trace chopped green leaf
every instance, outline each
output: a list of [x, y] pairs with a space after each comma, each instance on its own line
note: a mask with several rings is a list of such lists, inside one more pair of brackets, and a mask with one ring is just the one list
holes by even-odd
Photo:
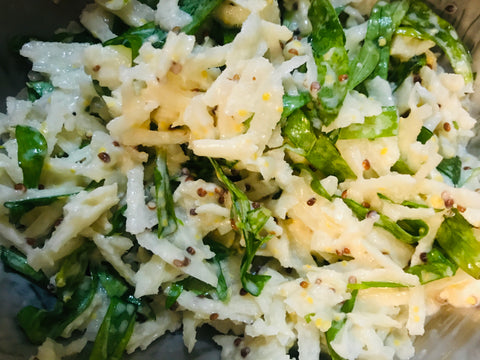
[[336, 12], [334, 8], [329, 0], [311, 0], [308, 16], [312, 24], [311, 43], [314, 59], [317, 66], [317, 78], [320, 85], [320, 89], [318, 93], [319, 111], [321, 118], [325, 125], [330, 124], [336, 117], [347, 93], [347, 88], [349, 68], [349, 62], [347, 52], [345, 46], [345, 34]]
[[179, 3], [180, 9], [192, 16], [192, 21], [188, 24], [183, 27], [182, 31], [190, 35], [195, 35], [201, 26], [209, 17], [217, 7], [221, 4], [223, 0], [180, 0]]
[[392, 86], [395, 92], [403, 83], [408, 76], [413, 73], [414, 74], [419, 72], [427, 63], [425, 54], [420, 55], [416, 55], [408, 60], [403, 62], [394, 58], [391, 59], [392, 67], [391, 65], [391, 70], [388, 75], [388, 79]]
[[132, 61], [138, 56], [139, 50], [143, 44], [147, 41], [151, 41], [153, 46], [156, 48], [161, 48], [164, 44], [166, 39], [167, 33], [156, 26], [154, 22], [150, 22], [139, 27], [129, 28], [126, 32], [119, 36], [109, 40], [103, 43], [104, 46], [115, 45], [122, 45], [127, 47], [131, 49], [132, 53]]
[[476, 279], [480, 279], [480, 242], [475, 236], [472, 225], [455, 209], [452, 208], [453, 216], [445, 216], [444, 220], [437, 232], [436, 239], [439, 245], [443, 250], [446, 256], [450, 259], [464, 271]]
[[47, 155], [48, 146], [45, 138], [38, 130], [32, 127], [28, 126], [17, 125], [16, 128], [15, 135], [17, 140], [18, 150], [18, 164], [23, 173], [23, 183], [28, 188], [37, 188], [45, 159]]
[[402, 24], [411, 27], [409, 32], [403, 32], [404, 34], [434, 41], [445, 53], [449, 60], [455, 72], [462, 75], [466, 84], [472, 83], [473, 79], [473, 74], [471, 64], [471, 57], [467, 49], [461, 41], [453, 26], [444, 19], [439, 16], [425, 3], [419, 0], [411, 0], [411, 4], [407, 14], [402, 21]]
[[156, 165], [154, 172], [155, 193], [157, 206], [158, 228], [158, 237], [164, 237], [176, 231], [179, 220], [176, 216], [174, 206], [172, 192], [170, 186], [170, 179], [166, 162], [166, 153], [158, 151]]
[[[374, 224], [374, 225], [382, 228], [388, 231], [396, 238], [408, 244], [415, 244], [428, 233], [429, 229], [428, 225], [423, 220], [415, 219], [402, 219], [395, 222], [385, 215], [375, 212], [374, 212], [377, 219]], [[349, 207], [359, 220], [365, 219], [372, 210], [363, 206], [351, 199], [346, 198], [342, 201]]]
[[19, 274], [28, 280], [42, 287], [47, 287], [49, 280], [44, 273], [40, 270], [36, 271], [28, 264], [26, 256], [24, 255], [14, 248], [8, 249], [3, 246], [0, 246], [0, 257], [5, 267], [5, 271], [13, 271]]
[[231, 194], [233, 205], [232, 210], [235, 217], [234, 221], [236, 225], [242, 232], [245, 242], [245, 253], [242, 259], [241, 268], [241, 279], [243, 287], [246, 291], [255, 296], [260, 294], [265, 284], [270, 278], [270, 276], [249, 273], [249, 270], [257, 250], [270, 239], [270, 236], [263, 236], [259, 234], [270, 217], [269, 211], [262, 207], [254, 209], [246, 195], [224, 174], [222, 169], [215, 160], [210, 159], [219, 180], [224, 184]]
[[283, 133], [296, 148], [300, 149], [299, 153], [304, 156], [311, 164], [326, 176], [333, 175], [337, 177], [341, 182], [348, 178], [357, 178], [354, 174], [335, 146], [327, 136], [321, 133], [316, 136], [314, 132], [310, 121], [302, 110], [296, 110], [289, 116], [283, 129]]
[[123, 356], [124, 351], [133, 332], [137, 307], [133, 304], [116, 297], [110, 300], [109, 307], [98, 332], [90, 356], [90, 360], [120, 360]]
[[361, 290], [371, 288], [404, 288], [409, 286], [399, 283], [392, 282], [376, 281], [363, 281], [365, 282], [348, 284], [347, 288], [351, 290]]
[[389, 137], [398, 135], [398, 119], [396, 107], [392, 106], [393, 107], [384, 107], [382, 113], [376, 116], [365, 117], [364, 124], [352, 124], [347, 127], [341, 129], [339, 135], [339, 139], [357, 139], [361, 138], [374, 139], [382, 137]]
[[9, 218], [10, 222], [14, 224], [18, 223], [23, 215], [34, 208], [40, 206], [44, 206], [49, 205], [58, 200], [60, 200], [76, 194], [78, 193], [78, 191], [66, 192], [67, 193], [61, 192], [57, 194], [53, 194], [49, 191], [49, 195], [42, 196], [42, 192], [47, 192], [44, 190], [42, 190], [37, 193], [38, 195], [34, 197], [29, 197], [22, 199], [11, 201], [4, 202], [4, 206], [10, 210]]
[[60, 336], [66, 327], [88, 308], [98, 288], [98, 282], [90, 277], [85, 277], [67, 302], [57, 301], [54, 309], [49, 311], [31, 306], [24, 307], [18, 314], [17, 318], [21, 327], [30, 341], [35, 345], [39, 345], [43, 343], [47, 337], [54, 339]]
[[[343, 358], [337, 354], [331, 345], [337, 335], [346, 323], [346, 316], [340, 320], [336, 320], [332, 321], [332, 324], [325, 334], [327, 343], [328, 350], [332, 360], [343, 360]], [[351, 294], [351, 298], [344, 302], [340, 310], [342, 313], [347, 314], [353, 311], [353, 310], [358, 292], [358, 290], [353, 290]]]
[[405, 271], [411, 274], [417, 275], [420, 280], [421, 284], [425, 284], [432, 281], [455, 275], [458, 266], [447, 258], [439, 248], [433, 247], [431, 251], [426, 254], [426, 259], [425, 263], [413, 266]]
[[32, 102], [40, 98], [44, 95], [48, 93], [51, 93], [54, 89], [53, 85], [49, 82], [45, 81], [37, 81], [35, 82], [27, 82], [26, 84], [27, 88], [28, 100], [32, 101]]
[[310, 93], [305, 91], [306, 92], [301, 92], [297, 95], [293, 95], [283, 94], [283, 107], [282, 118], [286, 118], [292, 114], [296, 110], [301, 108], [307, 104], [312, 101]]
[[451, 158], [444, 158], [437, 167], [437, 170], [449, 178], [455, 186], [459, 184], [461, 176], [462, 164], [460, 157], [456, 156]]
[[123, 205], [123, 206], [117, 209], [113, 214], [110, 220], [112, 227], [111, 231], [107, 234], [107, 236], [111, 236], [117, 234], [121, 234], [125, 233], [126, 229], [126, 219], [125, 215], [124, 215], [127, 208], [127, 205]]
[[418, 141], [423, 144], [424, 144], [433, 136], [433, 132], [431, 131], [427, 128], [423, 126], [422, 127], [417, 137], [417, 141]]
[[61, 291], [61, 296], [70, 296], [73, 291], [77, 288], [78, 284], [82, 282], [85, 276], [88, 265], [91, 252], [94, 247], [93, 242], [87, 242], [61, 260], [60, 268], [55, 277], [55, 283], [58, 291]]

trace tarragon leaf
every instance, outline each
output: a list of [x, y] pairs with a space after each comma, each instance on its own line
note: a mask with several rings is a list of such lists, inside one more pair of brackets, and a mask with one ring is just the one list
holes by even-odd
[[48, 148], [46, 139], [38, 130], [32, 127], [28, 126], [17, 125], [16, 128], [15, 135], [18, 147], [18, 164], [23, 173], [23, 183], [28, 188], [35, 188], [38, 186], [41, 173]]
[[262, 207], [254, 209], [251, 204], [247, 196], [224, 174], [222, 169], [215, 160], [210, 159], [218, 178], [230, 192], [232, 199], [233, 205], [232, 209], [235, 217], [236, 225], [242, 232], [245, 242], [245, 253], [242, 259], [241, 267], [240, 271], [243, 288], [252, 295], [257, 296], [261, 293], [265, 284], [270, 278], [270, 276], [249, 273], [252, 262], [258, 249], [266, 242], [270, 239], [270, 237], [260, 235], [260, 232], [271, 215], [268, 210]]

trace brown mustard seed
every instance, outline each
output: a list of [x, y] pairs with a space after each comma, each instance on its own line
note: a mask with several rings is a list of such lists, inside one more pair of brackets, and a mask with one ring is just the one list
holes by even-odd
[[37, 186], [38, 190], [42, 190], [46, 188], [45, 187], [43, 184], [40, 184]]
[[447, 122], [443, 124], [443, 129], [447, 132], [451, 131], [451, 127], [450, 123]]
[[349, 255], [347, 254], [351, 254], [351, 252], [349, 248], [345, 247], [343, 250], [343, 253]]
[[196, 252], [194, 248], [190, 246], [188, 247], [187, 247], [186, 251], [191, 255], [195, 255]]
[[113, 145], [116, 147], [119, 147], [120, 145], [121, 144], [117, 141], [113, 141]]
[[252, 204], [251, 204], [253, 209], [257, 209], [261, 207], [259, 206], [261, 206], [259, 202], [252, 202]]
[[361, 205], [366, 208], [370, 208], [370, 206], [371, 206], [369, 202], [364, 201]]
[[176, 33], [174, 34], [179, 34], [181, 32], [181, 28], [180, 26], [176, 26], [172, 28], [172, 32]]
[[238, 337], [234, 340], [234, 346], [238, 347], [242, 341], [242, 338]]
[[225, 197], [223, 194], [219, 196], [218, 201], [219, 204], [222, 205], [225, 203]]
[[243, 296], [247, 295], [249, 293], [242, 287], [239, 292], [240, 295]]
[[109, 163], [111, 160], [111, 158], [109, 154], [105, 152], [100, 152], [98, 155], [98, 157], [101, 161], [105, 163]]
[[342, 200], [343, 199], [347, 198], [348, 193], [347, 190], [344, 190], [341, 195]]
[[341, 82], [347, 80], [348, 78], [348, 74], [342, 74], [338, 76], [338, 80]]
[[35, 246], [36, 242], [36, 239], [34, 238], [28, 237], [25, 239], [27, 244], [31, 246]]
[[371, 210], [367, 213], [366, 217], [369, 218], [377, 217], [378, 215], [378, 214], [375, 210]]
[[245, 347], [241, 349], [240, 353], [243, 358], [247, 357], [250, 352], [251, 351], [249, 347]]
[[445, 207], [447, 208], [451, 208], [454, 204], [454, 200], [447, 191], [443, 191], [445, 192], [442, 192], [441, 196], [444, 202]]
[[428, 255], [427, 257], [428, 254], [425, 252], [423, 252], [419, 254], [419, 257], [422, 262], [426, 263], [428, 259]]
[[153, 201], [149, 201], [147, 204], [147, 208], [150, 210], [155, 210], [156, 208], [157, 207], [155, 202]]
[[351, 275], [348, 279], [348, 283], [351, 284], [355, 284], [357, 283], [357, 279], [356, 277], [352, 275], [352, 277]]
[[457, 209], [460, 213], [464, 213], [466, 210], [466, 208], [460, 205], [457, 205]]
[[217, 319], [218, 319], [219, 315], [218, 313], [212, 313], [209, 318], [212, 322], [213, 321]]
[[305, 289], [308, 288], [309, 284], [307, 281], [301, 281], [299, 285], [303, 288]]
[[313, 198], [308, 199], [306, 203], [307, 203], [308, 206], [313, 206], [316, 202], [316, 198], [312, 197]]
[[319, 88], [321, 87], [319, 82], [315, 81], [311, 83], [310, 87], [310, 91], [315, 92], [321, 89]]
[[26, 192], [27, 188], [26, 187], [23, 183], [19, 183], [14, 185], [14, 189], [18, 191]]
[[457, 6], [454, 4], [450, 4], [446, 6], [445, 9], [446, 12], [452, 14], [456, 12], [457, 10]]
[[174, 260], [173, 263], [176, 267], [184, 267], [189, 265], [190, 263], [190, 259], [186, 257], [183, 260], [177, 259]]
[[182, 67], [183, 68], [181, 64], [176, 62], [173, 62], [170, 68], [170, 72], [172, 72], [174, 74], [178, 74], [182, 71]]
[[322, 282], [323, 281], [319, 278], [318, 277], [315, 281], [315, 284], [320, 285]]
[[101, 66], [97, 64], [98, 65], [96, 65], [91, 69], [95, 72], [98, 72], [101, 68]]
[[198, 215], [195, 208], [191, 208], [189, 212], [189, 213], [191, 216], [195, 216]]
[[420, 75], [418, 74], [414, 74], [413, 78], [413, 82], [416, 83], [421, 83], [421, 79], [422, 80]]
[[371, 165], [368, 159], [364, 159], [366, 160], [363, 160], [362, 165], [365, 171], [366, 169], [366, 171], [369, 170], [371, 167]]
[[288, 53], [292, 54], [296, 56], [299, 55], [298, 50], [293, 48], [292, 48], [288, 50]]
[[446, 199], [445, 198], [444, 203], [446, 208], [452, 208], [454, 204], [454, 200], [450, 198]]
[[235, 74], [232, 79], [232, 80], [237, 81], [241, 80], [240, 79], [240, 78], [239, 74]]
[[206, 190], [202, 188], [198, 188], [197, 191], [197, 195], [201, 197], [205, 197], [207, 195], [207, 191]]

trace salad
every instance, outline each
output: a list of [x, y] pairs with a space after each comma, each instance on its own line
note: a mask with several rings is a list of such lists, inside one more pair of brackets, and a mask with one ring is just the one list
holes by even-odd
[[17, 97], [6, 98], [6, 114], [0, 114], [0, 257], [6, 270], [16, 272], [52, 294], [53, 308], [23, 307], [15, 318], [29, 340], [39, 348], [33, 359], [48, 360], [79, 355], [93, 359], [122, 359], [124, 354], [144, 350], [165, 333], [181, 331], [188, 352], [194, 350], [199, 327], [211, 327], [223, 359], [319, 359], [322, 352], [334, 359], [409, 359], [415, 355], [414, 338], [423, 335], [427, 320], [447, 303], [455, 307], [477, 307], [480, 300], [480, 161], [466, 149], [477, 122], [469, 113], [474, 76], [469, 53], [452, 26], [421, 0], [159, 0], [97, 0], [86, 6], [77, 22], [57, 31], [51, 40], [29, 38], [18, 51], [33, 64], [26, 87]]

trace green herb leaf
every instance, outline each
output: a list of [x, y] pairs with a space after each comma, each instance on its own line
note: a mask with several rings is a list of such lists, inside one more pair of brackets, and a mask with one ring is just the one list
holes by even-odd
[[436, 239], [439, 245], [443, 250], [447, 257], [467, 273], [476, 279], [480, 279], [480, 242], [475, 236], [471, 225], [456, 209], [452, 209], [454, 216], [445, 216], [444, 220], [437, 232]]
[[347, 93], [347, 86], [348, 80], [342, 79], [344, 75], [348, 75], [349, 71], [349, 62], [347, 52], [345, 48], [345, 37], [343, 29], [336, 12], [329, 0], [311, 0], [308, 16], [312, 24], [311, 43], [314, 59], [317, 66], [318, 78], [320, 89], [318, 93], [319, 107], [319, 111], [322, 121], [327, 125], [331, 123], [337, 115]]
[[[343, 358], [336, 353], [332, 347], [331, 344], [341, 329], [342, 329], [346, 322], [346, 316], [341, 320], [336, 320], [332, 321], [332, 324], [325, 334], [327, 343], [328, 350], [332, 360], [343, 360]], [[353, 310], [358, 292], [358, 290], [354, 290], [351, 294], [351, 298], [349, 300], [345, 301], [340, 310], [344, 313], [347, 314], [353, 311]]]
[[[428, 225], [423, 220], [411, 219], [402, 219], [395, 222], [383, 214], [377, 213], [376, 215], [378, 218], [374, 225], [382, 228], [388, 231], [396, 238], [408, 244], [415, 244], [428, 233], [429, 229]], [[356, 215], [358, 219], [362, 220], [366, 218], [371, 209], [366, 208], [353, 200], [345, 198], [343, 200], [345, 203], [352, 211]]]
[[127, 47], [131, 49], [132, 53], [132, 61], [138, 56], [140, 47], [147, 41], [150, 41], [155, 48], [162, 48], [164, 44], [166, 39], [167, 33], [156, 26], [154, 22], [150, 22], [138, 27], [133, 27], [127, 30], [126, 32], [119, 36], [109, 40], [103, 43], [104, 46], [115, 45], [122, 45]]
[[96, 337], [90, 357], [90, 360], [119, 360], [122, 358], [124, 351], [133, 332], [137, 307], [133, 304], [116, 297], [110, 300], [108, 309]]
[[422, 127], [417, 137], [417, 141], [418, 141], [423, 144], [424, 144], [433, 136], [433, 132], [431, 131], [427, 128], [423, 126]]
[[384, 137], [389, 137], [398, 135], [398, 119], [396, 107], [392, 106], [393, 107], [384, 107], [382, 113], [376, 116], [365, 117], [364, 124], [352, 124], [347, 127], [341, 129], [339, 133], [339, 139], [357, 139], [361, 138], [374, 139]]
[[49, 280], [46, 276], [42, 271], [36, 271], [28, 264], [26, 256], [24, 255], [14, 248], [8, 249], [3, 246], [0, 246], [0, 258], [4, 265], [6, 271], [11, 271], [15, 272], [19, 274], [28, 280], [44, 288], [49, 284]]
[[403, 34], [418, 37], [422, 39], [429, 39], [435, 42], [445, 53], [449, 60], [455, 72], [462, 75], [466, 84], [472, 83], [473, 79], [473, 74], [471, 64], [471, 57], [467, 49], [461, 41], [453, 26], [435, 13], [427, 4], [422, 1], [416, 0], [412, 0], [407, 14], [402, 21], [403, 25], [411, 26], [410, 31], [403, 30]]
[[392, 282], [376, 281], [363, 281], [365, 282], [349, 284], [348, 283], [347, 288], [351, 290], [361, 290], [371, 288], [404, 288], [409, 286], [399, 283]]
[[42, 192], [47, 192], [44, 190], [39, 191], [35, 197], [29, 197], [22, 199], [11, 201], [4, 202], [4, 206], [10, 210], [9, 221], [14, 224], [18, 223], [23, 215], [36, 207], [49, 205], [58, 200], [60, 200], [76, 194], [78, 193], [78, 191], [66, 192], [68, 193], [62, 192], [53, 195], [51, 191], [48, 196], [42, 196]]
[[221, 4], [223, 0], [180, 0], [179, 3], [180, 9], [192, 16], [192, 21], [188, 24], [183, 27], [182, 31], [190, 35], [195, 35], [201, 26], [209, 17], [217, 7]]
[[18, 164], [23, 173], [23, 183], [28, 188], [36, 188], [38, 185], [45, 158], [47, 155], [47, 149], [48, 149], [46, 140], [42, 134], [34, 127], [17, 125], [15, 134], [18, 147]]
[[417, 275], [420, 280], [421, 284], [425, 284], [432, 281], [455, 275], [458, 266], [447, 258], [439, 248], [433, 247], [431, 251], [426, 254], [426, 260], [424, 264], [415, 265], [407, 269], [406, 272], [412, 274]]
[[127, 205], [123, 205], [123, 206], [117, 209], [113, 214], [110, 220], [112, 227], [111, 231], [107, 234], [107, 236], [111, 236], [117, 234], [124, 234], [126, 231], [126, 219], [125, 215], [124, 215], [127, 208]]
[[93, 242], [87, 242], [61, 260], [60, 268], [55, 277], [55, 282], [57, 289], [57, 294], [61, 297], [70, 296], [84, 279], [89, 262], [90, 254], [94, 247]]
[[292, 114], [296, 110], [301, 108], [307, 104], [312, 101], [310, 93], [305, 91], [306, 92], [301, 92], [297, 95], [293, 95], [283, 94], [283, 107], [282, 118], [286, 118]]
[[294, 146], [300, 150], [300, 154], [304, 156], [311, 164], [326, 176], [333, 175], [337, 177], [341, 182], [348, 178], [357, 178], [354, 174], [335, 146], [327, 136], [321, 133], [316, 136], [314, 132], [310, 121], [302, 110], [296, 110], [289, 116], [283, 129], [283, 133]]
[[332, 197], [323, 186], [320, 181], [319, 177], [317, 175], [311, 168], [304, 164], [293, 164], [293, 168], [297, 170], [303, 170], [310, 174], [312, 178], [311, 183], [310, 181], [310, 186], [314, 192], [330, 201], [331, 201]]
[[388, 75], [388, 80], [392, 85], [393, 91], [395, 91], [402, 85], [404, 81], [410, 74], [414, 73], [418, 73], [422, 67], [426, 66], [427, 62], [425, 53], [420, 55], [416, 55], [404, 62], [400, 61], [395, 58], [391, 59], [392, 67], [391, 65], [391, 70]]
[[260, 232], [271, 215], [268, 210], [262, 207], [253, 209], [251, 203], [247, 197], [223, 172], [221, 168], [215, 160], [210, 159], [219, 180], [224, 184], [231, 194], [233, 205], [232, 211], [235, 217], [236, 225], [242, 232], [245, 242], [245, 253], [242, 259], [241, 268], [241, 279], [244, 290], [257, 297], [261, 292], [265, 284], [270, 278], [270, 276], [249, 273], [249, 270], [256, 252], [265, 243], [271, 238], [268, 236], [261, 236]]
[[462, 164], [460, 157], [456, 156], [451, 158], [444, 158], [437, 167], [437, 170], [449, 178], [455, 186], [459, 184], [461, 176]]
[[85, 277], [67, 302], [57, 301], [54, 309], [49, 311], [31, 306], [24, 307], [17, 315], [17, 319], [21, 327], [30, 341], [35, 345], [39, 345], [43, 343], [47, 337], [54, 339], [60, 336], [66, 327], [88, 308], [95, 294], [98, 287], [97, 281], [90, 277]]
[[172, 193], [170, 185], [170, 179], [166, 162], [166, 153], [158, 151], [156, 165], [154, 172], [155, 193], [157, 206], [158, 228], [158, 237], [164, 237], [176, 231], [179, 221], [176, 217]]
[[39, 81], [35, 82], [28, 82], [26, 83], [28, 100], [32, 101], [32, 102], [40, 98], [44, 95], [48, 93], [51, 93], [54, 89], [53, 85], [49, 82], [45, 81]]

